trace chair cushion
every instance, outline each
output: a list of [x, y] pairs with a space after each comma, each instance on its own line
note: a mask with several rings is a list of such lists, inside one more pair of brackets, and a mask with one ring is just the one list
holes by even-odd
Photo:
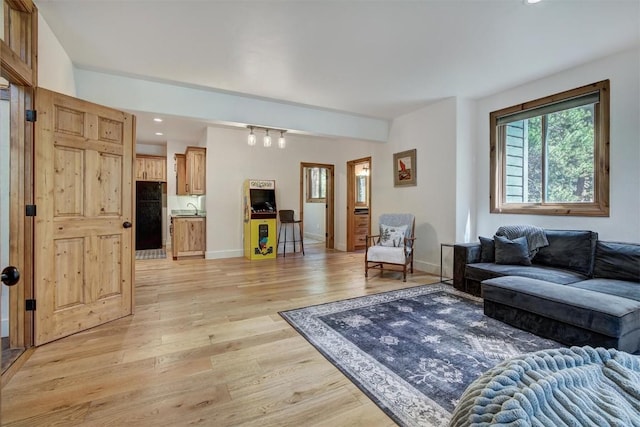
[[403, 247], [393, 247], [376, 245], [368, 248], [367, 255], [367, 261], [376, 262], [381, 262], [397, 264], [406, 264], [405, 251]]
[[380, 234], [379, 243], [381, 246], [392, 247], [400, 247], [404, 246], [404, 242], [405, 234], [407, 229], [407, 225], [396, 226], [392, 226], [384, 224], [380, 224]]

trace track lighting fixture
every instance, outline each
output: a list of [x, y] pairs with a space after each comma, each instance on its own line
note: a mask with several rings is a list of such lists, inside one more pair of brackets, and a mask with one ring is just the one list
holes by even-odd
[[272, 143], [272, 138], [269, 132], [271, 131], [276, 132], [280, 132], [280, 135], [278, 139], [278, 147], [283, 150], [286, 146], [286, 140], [284, 136], [287, 130], [276, 129], [263, 127], [251, 126], [246, 126], [250, 131], [247, 142], [249, 146], [255, 146], [257, 141], [257, 137], [253, 130], [265, 130], [265, 135], [263, 138], [263, 146], [267, 148], [271, 147]]

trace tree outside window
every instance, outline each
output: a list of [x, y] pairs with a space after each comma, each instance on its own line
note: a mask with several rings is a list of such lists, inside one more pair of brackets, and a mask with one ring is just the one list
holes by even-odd
[[327, 172], [326, 168], [313, 167], [315, 168], [307, 168], [307, 194], [306, 201], [309, 203], [326, 203], [326, 194]]

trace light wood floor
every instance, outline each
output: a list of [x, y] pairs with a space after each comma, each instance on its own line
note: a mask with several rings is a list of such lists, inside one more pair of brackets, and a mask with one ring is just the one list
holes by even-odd
[[298, 254], [269, 261], [248, 261], [244, 259], [174, 261], [170, 259], [136, 261], [136, 314], [38, 348], [2, 390], [1, 415], [3, 425], [30, 426], [52, 425], [179, 426], [196, 424], [208, 426], [389, 426], [395, 425], [382, 411], [278, 315], [279, 311], [439, 281], [436, 277], [416, 272], [404, 284], [398, 274], [386, 273], [383, 279], [376, 270], [367, 281], [364, 277], [363, 254], [328, 251], [318, 246], [308, 248], [304, 257]]

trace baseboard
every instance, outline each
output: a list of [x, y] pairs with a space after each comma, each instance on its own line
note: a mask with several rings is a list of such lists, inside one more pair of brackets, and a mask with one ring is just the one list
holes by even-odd
[[440, 272], [440, 266], [437, 264], [433, 264], [425, 261], [415, 260], [414, 261], [414, 268], [420, 271], [438, 276], [439, 276]]
[[244, 256], [244, 251], [239, 249], [238, 250], [234, 250], [212, 251], [205, 251], [205, 259], [216, 259], [235, 258]]
[[320, 241], [324, 241], [325, 239], [325, 235], [323, 234], [317, 234], [304, 232], [304, 238], [307, 238]]

